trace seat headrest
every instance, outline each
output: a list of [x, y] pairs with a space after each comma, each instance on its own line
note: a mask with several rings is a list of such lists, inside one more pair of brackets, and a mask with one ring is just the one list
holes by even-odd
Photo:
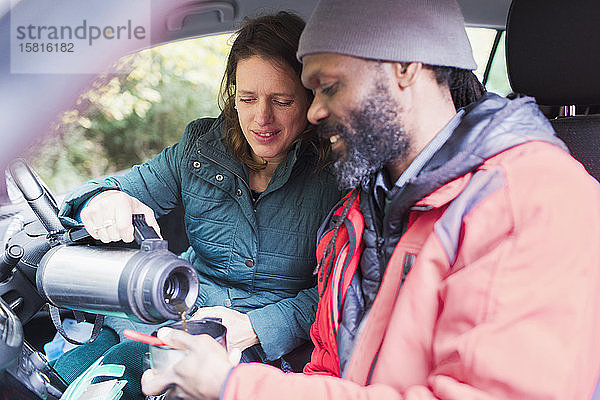
[[514, 92], [534, 96], [540, 105], [577, 105], [600, 104], [600, 0], [513, 0], [508, 14], [506, 38], [506, 54], [508, 74]]

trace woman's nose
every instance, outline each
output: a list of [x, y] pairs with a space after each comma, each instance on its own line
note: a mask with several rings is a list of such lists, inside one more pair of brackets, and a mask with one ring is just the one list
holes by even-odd
[[273, 118], [273, 111], [271, 105], [265, 101], [260, 101], [257, 106], [255, 116], [255, 121], [261, 126], [267, 125], [272, 122]]

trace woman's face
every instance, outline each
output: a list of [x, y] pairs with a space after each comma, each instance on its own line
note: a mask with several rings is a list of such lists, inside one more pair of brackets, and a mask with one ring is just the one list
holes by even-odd
[[241, 129], [252, 150], [254, 158], [259, 162], [262, 158], [271, 163], [278, 163], [285, 159], [287, 153], [293, 142], [301, 133], [307, 125], [307, 111], [309, 104], [306, 92], [300, 80], [291, 67], [262, 59], [256, 55], [238, 62], [236, 73], [236, 93], [235, 102]]

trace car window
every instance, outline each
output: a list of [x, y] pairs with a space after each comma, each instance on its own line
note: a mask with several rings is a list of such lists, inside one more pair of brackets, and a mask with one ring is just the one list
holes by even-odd
[[505, 30], [501, 34], [499, 44], [492, 60], [488, 78], [486, 84], [486, 88], [491, 91], [505, 96], [512, 92], [510, 85], [507, 70], [505, 54]]
[[65, 193], [87, 180], [129, 169], [132, 165], [142, 163], [179, 140], [187, 123], [197, 118], [219, 115], [217, 96], [229, 46], [229, 35], [219, 35], [171, 43], [146, 50], [121, 58], [113, 67], [114, 72], [100, 75], [89, 90], [80, 96], [74, 108], [59, 116], [53, 127], [54, 133], [47, 136], [31, 147], [31, 153], [26, 156], [54, 193]]
[[485, 84], [487, 90], [505, 96], [511, 92], [506, 66], [504, 42], [505, 32], [500, 32], [500, 39], [494, 53], [492, 52], [496, 35], [498, 31], [494, 29], [474, 27], [467, 27], [467, 33], [472, 45], [474, 57], [478, 67], [475, 73], [482, 82], [484, 81], [484, 74], [491, 55], [492, 57], [490, 68]]

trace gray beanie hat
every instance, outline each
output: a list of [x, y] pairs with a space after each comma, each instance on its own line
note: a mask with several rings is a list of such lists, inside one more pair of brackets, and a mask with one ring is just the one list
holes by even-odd
[[465, 30], [463, 17], [456, 0], [320, 0], [301, 36], [297, 56], [300, 61], [307, 54], [327, 52], [336, 53], [371, 59], [400, 62], [420, 62], [431, 65], [448, 66], [471, 70], [476, 69], [471, 47]]

